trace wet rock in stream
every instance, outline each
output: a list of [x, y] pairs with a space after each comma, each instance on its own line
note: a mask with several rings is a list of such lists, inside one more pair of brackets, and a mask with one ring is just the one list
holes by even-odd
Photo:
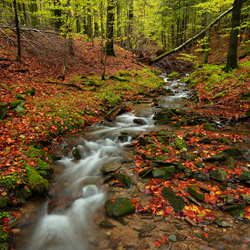
[[107, 200], [105, 204], [105, 208], [108, 215], [115, 218], [121, 217], [132, 214], [135, 212], [135, 207], [131, 201], [127, 198], [118, 198], [114, 200]]

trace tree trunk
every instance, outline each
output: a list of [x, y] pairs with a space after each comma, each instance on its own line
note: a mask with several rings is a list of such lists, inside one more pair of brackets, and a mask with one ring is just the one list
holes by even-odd
[[54, 11], [55, 27], [56, 31], [59, 31], [61, 29], [62, 23], [62, 12], [61, 7], [60, 0], [54, 0]]
[[180, 50], [186, 46], [190, 43], [195, 40], [201, 36], [205, 33], [220, 20], [229, 13], [233, 10], [234, 6], [233, 6], [224, 12], [219, 16], [211, 23], [204, 29], [200, 32], [179, 46], [159, 56], [155, 58], [150, 62], [151, 64], [157, 62], [163, 58]]
[[107, 55], [111, 56], [115, 56], [114, 47], [114, 41], [113, 43], [114, 35], [114, 25], [115, 13], [114, 15], [115, 1], [113, 0], [108, 0], [107, 15], [107, 29], [106, 33], [107, 33], [106, 39], [107, 37], [106, 47], [106, 51]]
[[21, 45], [20, 36], [19, 21], [17, 8], [17, 4], [16, 0], [13, 0], [13, 3], [15, 15], [15, 20], [16, 28], [17, 40], [18, 50], [17, 57], [17, 61], [21, 61]]
[[235, 0], [233, 5], [234, 7], [232, 14], [231, 29], [229, 45], [228, 53], [227, 57], [227, 61], [226, 66], [224, 70], [226, 72], [228, 72], [238, 67], [237, 60], [237, 51], [239, 28], [240, 23], [241, 13], [242, 4], [243, 0]]

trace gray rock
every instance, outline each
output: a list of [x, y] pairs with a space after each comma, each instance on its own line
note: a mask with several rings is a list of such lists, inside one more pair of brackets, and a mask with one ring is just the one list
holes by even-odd
[[131, 201], [127, 198], [118, 198], [114, 200], [107, 200], [105, 204], [105, 208], [108, 215], [112, 217], [122, 217], [131, 214], [135, 212], [135, 207]]
[[222, 218], [216, 218], [214, 221], [214, 223], [220, 227], [225, 228], [231, 227], [232, 225], [232, 223], [228, 222], [226, 219]]
[[75, 160], [80, 160], [82, 158], [80, 149], [79, 148], [75, 148], [72, 150], [72, 154]]
[[112, 175], [117, 179], [126, 187], [130, 187], [132, 183], [131, 179], [130, 177], [126, 175], [121, 173], [117, 173], [117, 174]]
[[193, 178], [199, 181], [203, 181], [204, 182], [208, 180], [209, 179], [207, 175], [201, 172], [197, 172], [199, 173], [194, 173], [193, 176]]
[[168, 188], [164, 187], [162, 191], [162, 194], [161, 194], [164, 199], [168, 200], [170, 204], [173, 208], [175, 212], [181, 212], [183, 209], [185, 205], [185, 202], [183, 198], [179, 196], [176, 195], [175, 192], [172, 191]]
[[175, 168], [174, 166], [170, 166], [168, 167], [163, 167], [155, 169], [153, 169], [152, 174], [153, 178], [161, 179], [166, 180], [170, 180], [174, 178], [175, 176]]
[[195, 188], [190, 186], [189, 188], [188, 186], [188, 190], [187, 190], [189, 194], [193, 196], [193, 197], [199, 201], [202, 201], [203, 202], [205, 197], [204, 193], [201, 191]]
[[239, 180], [242, 181], [249, 181], [250, 179], [250, 172], [248, 171], [242, 171], [239, 177]]
[[219, 181], [225, 181], [227, 176], [227, 172], [223, 170], [219, 169], [215, 169], [217, 170], [213, 170], [209, 171], [209, 173], [210, 177], [211, 177]]
[[229, 148], [223, 151], [223, 153], [229, 156], [230, 158], [230, 156], [233, 157], [242, 157], [243, 155], [243, 154], [242, 150], [236, 147], [232, 147], [230, 148]]
[[140, 125], [146, 125], [147, 124], [145, 120], [138, 118], [137, 118], [133, 120], [134, 123]]
[[221, 162], [226, 160], [226, 156], [223, 154], [218, 154], [214, 155], [206, 159], [205, 160], [205, 161], [210, 162], [214, 162], [218, 161]]

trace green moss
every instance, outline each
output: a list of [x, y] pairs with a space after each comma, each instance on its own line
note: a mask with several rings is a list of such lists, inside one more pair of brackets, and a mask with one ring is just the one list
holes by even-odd
[[31, 168], [32, 167], [26, 166], [27, 172], [27, 182], [28, 186], [32, 191], [40, 193], [43, 193], [47, 191], [49, 187], [49, 185], [48, 181], [41, 176], [36, 170]]
[[179, 140], [175, 140], [175, 148], [178, 150], [182, 150], [183, 148], [187, 148], [187, 145], [185, 141], [181, 139], [177, 139]]
[[21, 99], [17, 100], [16, 100], [10, 103], [10, 109], [12, 110], [16, 108], [17, 106], [23, 102], [23, 100], [19, 100]]

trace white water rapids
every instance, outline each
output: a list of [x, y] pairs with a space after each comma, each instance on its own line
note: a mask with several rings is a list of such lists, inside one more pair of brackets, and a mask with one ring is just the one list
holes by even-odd
[[[39, 222], [29, 245], [24, 249], [31, 250], [83, 250], [92, 249], [94, 229], [92, 224], [93, 222], [93, 217], [98, 209], [103, 206], [106, 198], [105, 191], [98, 183], [100, 174], [100, 170], [103, 164], [114, 161], [122, 157], [122, 150], [124, 146], [131, 143], [130, 135], [125, 142], [119, 141], [118, 137], [122, 131], [145, 131], [153, 126], [152, 117], [147, 118], [141, 117], [137, 117], [132, 113], [128, 113], [117, 117], [116, 122], [114, 127], [103, 127], [97, 126], [96, 132], [92, 132], [93, 135], [101, 137], [95, 141], [90, 141], [84, 140], [83, 144], [76, 147], [81, 151], [82, 159], [77, 161], [69, 157], [58, 162], [66, 168], [57, 182], [56, 186], [60, 193], [54, 194], [58, 198], [64, 197], [74, 200], [67, 206], [53, 208], [53, 212], [49, 214], [49, 203], [45, 204], [44, 215]], [[134, 124], [135, 119], [142, 121], [143, 125]], [[77, 196], [77, 199], [71, 198]]]

